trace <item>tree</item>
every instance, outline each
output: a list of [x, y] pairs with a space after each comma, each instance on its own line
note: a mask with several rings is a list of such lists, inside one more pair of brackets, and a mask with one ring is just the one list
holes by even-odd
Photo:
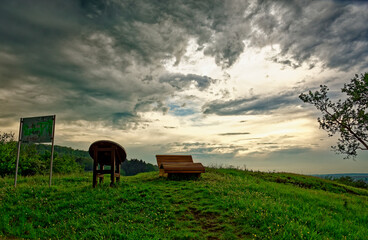
[[13, 174], [15, 171], [15, 164], [16, 158], [17, 144], [15, 140], [14, 139], [14, 133], [10, 132], [11, 133], [1, 133], [0, 131], [0, 176], [2, 177], [6, 175]]
[[337, 145], [332, 147], [337, 153], [346, 154], [346, 158], [355, 158], [357, 155], [357, 150], [368, 150], [368, 72], [359, 76], [357, 73], [350, 83], [344, 85], [341, 91], [346, 94], [345, 100], [339, 100], [336, 102], [332, 102], [327, 95], [329, 89], [324, 85], [320, 85], [320, 90], [314, 92], [310, 91], [306, 94], [303, 93], [298, 96], [303, 102], [312, 104], [322, 113], [322, 117], [317, 119], [321, 128], [327, 131], [330, 137], [336, 133], [340, 134]]

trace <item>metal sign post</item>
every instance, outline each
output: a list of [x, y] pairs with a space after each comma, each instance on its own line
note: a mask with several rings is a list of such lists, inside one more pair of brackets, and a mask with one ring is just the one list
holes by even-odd
[[22, 140], [21, 139], [22, 134], [23, 118], [20, 118], [20, 123], [18, 143], [17, 158], [16, 163], [16, 167], [15, 178], [14, 187], [16, 187], [17, 182], [17, 178], [19, 162], [19, 158], [21, 143]]
[[16, 188], [18, 171], [20, 150], [22, 142], [29, 143], [37, 143], [52, 142], [51, 156], [50, 167], [50, 175], [49, 186], [51, 186], [52, 173], [53, 161], [54, 148], [55, 128], [55, 123], [56, 115], [50, 115], [52, 116], [47, 116], [27, 118], [20, 118], [20, 126], [17, 157], [16, 165], [15, 180], [14, 185]]
[[52, 176], [53, 160], [54, 150], [54, 146], [55, 130], [55, 125], [56, 115], [53, 115], [53, 122], [52, 139], [52, 147], [51, 152], [50, 169], [49, 185], [51, 188]]

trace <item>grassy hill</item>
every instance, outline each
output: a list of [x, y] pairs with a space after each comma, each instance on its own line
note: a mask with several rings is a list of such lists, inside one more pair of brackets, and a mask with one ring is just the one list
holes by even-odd
[[53, 180], [53, 186], [48, 188], [48, 176], [20, 177], [18, 185], [14, 190], [12, 178], [0, 178], [0, 238], [82, 239], [298, 239], [367, 239], [368, 233], [368, 190], [359, 189], [314, 177], [282, 173], [264, 173], [225, 169], [208, 169], [199, 180], [170, 180], [158, 177], [158, 172], [143, 173], [130, 177], [123, 177], [119, 184], [111, 188], [108, 181], [93, 190], [91, 172], [73, 175], [55, 176]]

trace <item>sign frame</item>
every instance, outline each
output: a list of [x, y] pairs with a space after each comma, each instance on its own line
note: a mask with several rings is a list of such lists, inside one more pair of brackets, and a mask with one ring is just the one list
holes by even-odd
[[[17, 179], [19, 163], [19, 158], [21, 147], [21, 143], [23, 142], [25, 143], [34, 142], [38, 143], [51, 142], [51, 151], [50, 170], [49, 185], [51, 188], [52, 178], [53, 159], [54, 151], [55, 128], [55, 125], [56, 115], [49, 115], [51, 116], [46, 116], [26, 118], [20, 118], [20, 126], [19, 131], [18, 146], [16, 164], [14, 187], [16, 187], [17, 183]], [[28, 128], [28, 125], [26, 125], [29, 134], [26, 134], [26, 136], [34, 133], [38, 133], [39, 137], [38, 139], [34, 135], [27, 139], [24, 134], [24, 124], [25, 120], [27, 123], [27, 121], [33, 123], [32, 126], [37, 126], [38, 124], [41, 128], [36, 128], [36, 130]], [[52, 120], [52, 126], [47, 126], [49, 127], [48, 131], [52, 130], [51, 131], [51, 136], [45, 135], [47, 136], [42, 136], [46, 127], [45, 122], [37, 122], [37, 119], [47, 119]]]

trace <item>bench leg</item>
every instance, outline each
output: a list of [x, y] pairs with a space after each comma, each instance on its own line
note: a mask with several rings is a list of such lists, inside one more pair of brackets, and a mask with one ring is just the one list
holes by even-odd
[[118, 177], [116, 177], [116, 182], [119, 183], [120, 181], [121, 167], [121, 165], [119, 164], [117, 164], [117, 169]]
[[97, 162], [98, 161], [94, 160], [93, 169], [93, 188], [95, 188], [97, 184]]
[[111, 154], [111, 177], [110, 175], [111, 181], [110, 186], [113, 186], [115, 182], [115, 163], [116, 165], [115, 160], [116, 160], [115, 157], [115, 151], [112, 151]]
[[[103, 175], [99, 177], [99, 184], [102, 184], [104, 180], [104, 176]], [[100, 165], [100, 170], [104, 170], [104, 165]]]
[[115, 165], [112, 165], [111, 168], [111, 182], [110, 186], [113, 186], [115, 182], [115, 176], [114, 178], [115, 172]]

